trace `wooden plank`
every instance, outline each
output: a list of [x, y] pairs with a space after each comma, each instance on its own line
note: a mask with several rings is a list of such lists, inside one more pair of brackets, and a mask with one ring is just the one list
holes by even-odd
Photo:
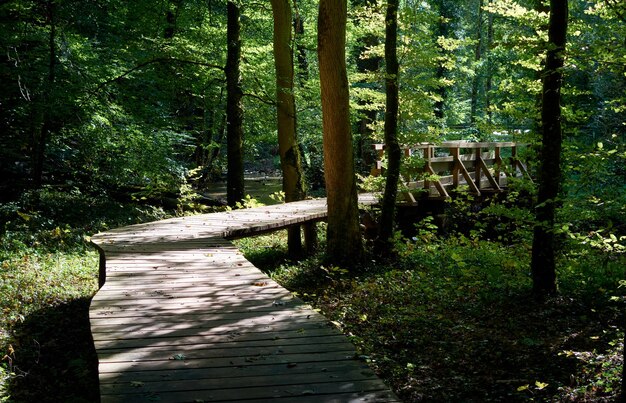
[[273, 329], [266, 331], [253, 331], [234, 328], [224, 329], [216, 329], [199, 333], [192, 333], [186, 336], [179, 334], [164, 334], [153, 337], [124, 337], [122, 333], [117, 335], [105, 334], [99, 334], [100, 338], [95, 340], [95, 344], [98, 349], [130, 349], [146, 347], [174, 346], [209, 343], [232, 343], [239, 344], [244, 343], [293, 342], [303, 344], [311, 342], [318, 343], [325, 338], [331, 340], [336, 336], [346, 337], [335, 329], [320, 325], [299, 328]]
[[237, 335], [229, 335], [229, 337], [215, 338], [211, 340], [204, 338], [196, 338], [195, 342], [173, 345], [165, 341], [158, 343], [143, 344], [138, 347], [132, 348], [117, 346], [113, 348], [108, 348], [100, 347], [98, 353], [106, 354], [120, 352], [134, 352], [138, 351], [165, 352], [169, 353], [169, 357], [173, 356], [171, 351], [182, 352], [192, 351], [197, 349], [204, 350], [223, 350], [228, 351], [234, 349], [258, 349], [265, 348], [280, 349], [291, 347], [292, 348], [314, 348], [311, 346], [328, 345], [351, 345], [347, 337], [342, 334], [334, 334], [330, 335], [326, 334], [314, 336], [303, 336], [299, 334], [291, 334], [292, 337], [286, 338], [274, 337], [243, 340], [238, 340]]
[[[240, 385], [229, 385], [230, 388], [211, 390], [196, 389], [192, 390], [150, 393], [138, 391], [131, 395], [102, 395], [102, 402], [131, 402], [154, 401], [165, 402], [208, 401], [212, 402], [227, 401], [239, 402], [252, 401], [263, 401], [272, 402], [282, 398], [294, 399], [299, 397], [316, 398], [318, 402], [327, 402], [326, 395], [340, 395], [353, 394], [357, 396], [369, 395], [373, 392], [381, 392], [387, 389], [380, 380], [361, 380], [355, 381], [316, 383], [293, 385], [286, 385], [279, 387], [247, 387]], [[395, 399], [387, 401], [398, 401]]]
[[220, 368], [185, 369], [180, 370], [164, 369], [166, 370], [110, 372], [104, 373], [99, 381], [104, 385], [113, 384], [122, 384], [134, 382], [159, 382], [165, 380], [171, 381], [184, 380], [219, 379], [234, 377], [243, 380], [243, 378], [251, 379], [255, 377], [274, 376], [290, 376], [311, 373], [326, 373], [330, 374], [356, 370], [361, 372], [364, 376], [371, 377], [375, 376], [372, 370], [364, 363], [357, 365], [347, 365], [342, 361], [335, 362], [315, 362], [303, 364], [290, 363], [291, 365], [280, 364], [249, 367], [237, 367], [227, 372]]
[[226, 358], [248, 358], [256, 360], [265, 359], [271, 356], [281, 356], [319, 353], [321, 346], [325, 352], [335, 352], [350, 353], [354, 351], [354, 346], [345, 339], [341, 342], [319, 344], [301, 344], [293, 346], [287, 345], [270, 346], [266, 347], [256, 346], [221, 345], [217, 346], [203, 345], [179, 346], [175, 348], [143, 348], [130, 350], [112, 349], [99, 351], [97, 356], [101, 363], [148, 361], [159, 361], [182, 360], [188, 362], [192, 360]]
[[250, 367], [281, 364], [287, 365], [292, 364], [296, 365], [301, 364], [317, 362], [356, 362], [354, 355], [354, 348], [348, 350], [328, 352], [326, 351], [320, 351], [315, 353], [274, 355], [260, 357], [255, 355], [246, 357], [215, 357], [184, 360], [175, 359], [157, 360], [143, 360], [112, 362], [99, 362], [99, 372], [118, 372], [130, 370], [135, 371], [145, 371], [171, 369], [223, 368]]
[[245, 327], [238, 323], [232, 323], [216, 325], [211, 327], [199, 328], [191, 327], [187, 328], [169, 329], [165, 328], [159, 329], [146, 329], [148, 330], [137, 329], [132, 332], [118, 328], [110, 330], [106, 329], [102, 329], [98, 331], [94, 329], [92, 333], [94, 341], [99, 341], [112, 340], [112, 341], [133, 339], [142, 340], [146, 343], [150, 339], [166, 337], [179, 337], [183, 338], [192, 337], [209, 337], [213, 335], [221, 335], [225, 334], [232, 335], [254, 333], [258, 333], [267, 334], [275, 332], [294, 331], [299, 332], [303, 336], [311, 333], [316, 334], [320, 331], [327, 330], [326, 334], [331, 335], [337, 334], [337, 330], [330, 328], [327, 323], [320, 321], [309, 321], [296, 323], [283, 321], [273, 321], [270, 323], [248, 323]]
[[157, 393], [173, 391], [206, 390], [221, 390], [231, 388], [240, 388], [243, 384], [247, 388], [252, 388], [303, 385], [314, 383], [335, 383], [339, 379], [343, 382], [350, 382], [376, 379], [372, 373], [363, 371], [359, 368], [345, 370], [340, 376], [335, 372], [322, 371], [290, 374], [249, 376], [213, 377], [178, 380], [163, 379], [159, 381], [148, 382], [144, 381], [139, 384], [137, 380], [126, 383], [112, 383], [103, 385], [102, 393], [106, 395], [123, 394], [134, 394], [148, 392]]

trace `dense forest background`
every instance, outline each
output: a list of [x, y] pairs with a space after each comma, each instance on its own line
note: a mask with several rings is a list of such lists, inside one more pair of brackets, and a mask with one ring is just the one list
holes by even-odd
[[[209, 191], [227, 176], [228, 7], [235, 5], [240, 12], [243, 167], [252, 176], [280, 175], [272, 5], [266, 1], [186, 0], [13, 0], [0, 3], [0, 317], [0, 402], [9, 390], [17, 400], [30, 401], [51, 392], [45, 381], [70, 372], [75, 386], [62, 384], [63, 397], [93, 393], [87, 362], [90, 358], [70, 356], [67, 338], [44, 329], [86, 329], [71, 322], [72, 315], [84, 314], [96, 286], [97, 259], [85, 237], [98, 231], [125, 224], [217, 208], [220, 203]], [[415, 237], [394, 236], [395, 253], [401, 260], [385, 268], [364, 267], [365, 278], [347, 279], [340, 268], [324, 267], [315, 259], [296, 269], [289, 265], [267, 268], [292, 287], [302, 287], [330, 318], [342, 322], [376, 367], [406, 400], [477, 398], [494, 368], [509, 367], [492, 399], [615, 397], [622, 362], [624, 259], [626, 233], [626, 3], [616, 0], [570, 0], [562, 93], [563, 173], [556, 218], [560, 296], [547, 307], [526, 299], [536, 186], [528, 181], [515, 182], [505, 203], [477, 207], [466, 193], [455, 200], [447, 212], [445, 232], [428, 219], [417, 223]], [[541, 136], [540, 108], [548, 37], [548, 3], [540, 0], [400, 0], [398, 16], [399, 107], [398, 136], [401, 144], [449, 140], [514, 141], [529, 144], [524, 157], [534, 178], [540, 168]], [[371, 144], [383, 142], [385, 110], [385, 3], [378, 0], [348, 1], [347, 56], [351, 121], [357, 172], [365, 178], [375, 162]], [[294, 0], [292, 34], [296, 128], [308, 195], [324, 195], [322, 120], [317, 42], [318, 1]], [[440, 338], [453, 363], [439, 370], [450, 375], [450, 367], [469, 366], [474, 373], [439, 378], [429, 359], [438, 360]], [[463, 348], [447, 339], [450, 313], [474, 331]], [[553, 357], [573, 356], [587, 366], [577, 372]], [[474, 366], [473, 359], [492, 352], [493, 368]], [[367, 296], [387, 301], [393, 312], [374, 306]], [[416, 338], [419, 331], [434, 331], [431, 341]], [[527, 363], [536, 366], [520, 375], [511, 374]], [[501, 333], [491, 331], [506, 322], [511, 327]], [[404, 160], [403, 171], [421, 161]], [[544, 377], [536, 368], [549, 361]], [[46, 360], [46, 347], [59, 355]], [[330, 294], [340, 289], [344, 303]], [[408, 353], [419, 349], [424, 355], [419, 359]], [[369, 327], [368, 316], [381, 319]], [[262, 241], [279, 250], [273, 239]], [[431, 269], [442, 277], [426, 276]], [[458, 377], [467, 382], [457, 388]], [[40, 348], [44, 339], [55, 340]]]
[[[218, 179], [225, 170], [225, 122], [226, 1], [101, 2], [103, 1], [12, 1], [2, 4], [2, 120], [1, 193], [4, 200], [16, 199], [22, 191], [45, 184], [70, 184], [81, 189], [133, 190], [147, 192], [179, 192], [182, 185], [194, 178]], [[398, 51], [401, 69], [399, 135], [402, 143], [447, 139], [491, 140], [505, 137], [533, 143], [536, 139], [541, 72], [545, 53], [547, 9], [541, 2], [472, 1], [460, 7], [452, 1], [401, 1]], [[571, 5], [563, 105], [569, 163], [584, 176], [592, 174], [586, 169], [589, 151], [605, 153], [623, 145], [625, 28], [623, 3], [608, 1], [591, 2], [573, 1]], [[243, 2], [241, 6], [242, 47], [241, 74], [244, 108], [244, 155], [248, 170], [278, 170], [275, 112], [275, 75], [272, 45], [272, 11], [264, 2]], [[369, 142], [381, 140], [384, 105], [384, 21], [382, 5], [372, 1], [353, 1], [349, 7], [348, 62], [354, 132], [360, 172], [367, 173], [371, 167]], [[322, 188], [320, 99], [316, 46], [316, 2], [299, 1], [294, 8], [297, 130], [311, 189]], [[620, 181], [624, 174], [599, 176], [598, 181]], [[607, 161], [601, 165], [608, 170], [622, 168]], [[586, 186], [596, 187], [590, 177]]]

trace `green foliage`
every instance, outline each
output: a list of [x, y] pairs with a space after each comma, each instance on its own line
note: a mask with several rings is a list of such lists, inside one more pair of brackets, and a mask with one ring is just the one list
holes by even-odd
[[[75, 188], [45, 186], [41, 190], [26, 192], [15, 202], [0, 204], [0, 313], [0, 401], [93, 401], [97, 396], [97, 380], [87, 317], [88, 301], [98, 288], [98, 254], [88, 243], [89, 235], [109, 228], [168, 217], [162, 209], [134, 204], [122, 204], [109, 200], [106, 194], [87, 194]], [[63, 380], [58, 378], [58, 373], [64, 373]]]
[[239, 202], [236, 203], [235, 207], [238, 209], [243, 209], [259, 207], [264, 206], [264, 204], [260, 202], [256, 199], [247, 194], [243, 200]]

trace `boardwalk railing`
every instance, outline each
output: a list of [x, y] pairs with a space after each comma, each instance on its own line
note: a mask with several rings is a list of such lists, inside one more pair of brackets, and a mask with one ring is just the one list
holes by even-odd
[[[523, 145], [512, 142], [475, 142], [455, 141], [438, 144], [426, 143], [403, 147], [405, 158], [411, 158], [417, 160], [407, 165], [414, 167], [406, 170], [402, 176], [402, 181], [410, 191], [404, 192], [408, 202], [415, 202], [412, 191], [420, 190], [429, 198], [449, 198], [449, 190], [460, 185], [467, 185], [470, 192], [480, 196], [484, 192], [500, 192], [507, 182], [507, 177], [529, 175], [525, 166], [519, 158], [519, 147]], [[384, 144], [373, 144], [374, 149], [379, 153], [376, 165], [370, 174], [377, 176], [383, 174], [383, 166]]]

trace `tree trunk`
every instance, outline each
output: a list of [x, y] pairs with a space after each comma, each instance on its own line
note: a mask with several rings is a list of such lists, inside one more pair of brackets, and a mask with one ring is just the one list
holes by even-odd
[[53, 125], [52, 94], [56, 79], [56, 47], [55, 43], [56, 39], [55, 4], [54, 0], [48, 0], [46, 4], [46, 18], [50, 26], [48, 41], [49, 51], [48, 73], [46, 83], [43, 92], [41, 105], [42, 111], [41, 125], [34, 134], [33, 139], [32, 161], [33, 165], [32, 174], [33, 184], [34, 188], [40, 188], [43, 181], [43, 174], [46, 150], [47, 146], [54, 124]]
[[301, 88], [305, 83], [309, 78], [309, 65], [306, 53], [306, 50], [300, 38], [304, 37], [304, 22], [300, 14], [296, 12], [293, 21], [294, 28], [295, 34], [295, 38], [294, 42], [296, 47], [298, 64], [298, 82]]
[[240, 9], [234, 1], [228, 1], [227, 6], [227, 57], [226, 66], [227, 108], [227, 199], [228, 205], [232, 207], [244, 198], [243, 151], [243, 111], [240, 66], [241, 47], [240, 32]]
[[541, 167], [539, 174], [539, 181], [538, 204], [536, 208], [536, 222], [534, 234], [531, 265], [532, 269], [533, 287], [534, 293], [540, 296], [556, 292], [555, 243], [554, 225], [555, 221], [555, 213], [559, 191], [561, 175], [560, 165], [562, 140], [560, 94], [562, 82], [568, 15], [568, 0], [550, 0], [550, 16], [548, 36], [548, 45], [543, 82], [541, 117], [542, 138]]
[[[371, 125], [377, 120], [378, 111], [370, 108], [362, 108], [359, 113], [360, 117], [356, 125], [356, 129], [358, 134], [357, 141], [357, 159], [361, 164], [357, 169], [364, 174], [368, 174], [375, 162], [375, 158], [371, 147], [374, 131]], [[368, 74], [375, 73], [379, 70], [382, 58], [378, 56], [365, 55], [366, 50], [380, 44], [380, 38], [372, 34], [368, 34], [358, 39], [359, 45], [354, 48], [354, 57], [356, 61], [356, 68], [359, 73]], [[377, 0], [352, 0], [352, 6], [364, 6], [373, 10], [377, 5]], [[371, 103], [370, 101], [359, 99], [359, 106], [364, 107]], [[364, 79], [358, 82], [363, 85], [368, 85], [368, 79]], [[361, 24], [358, 19], [354, 24]]]
[[[488, 54], [487, 65], [487, 71], [486, 73], [487, 77], [485, 85], [485, 108], [487, 116], [487, 119], [490, 124], [493, 123], [493, 114], [491, 110], [491, 97], [493, 68], [493, 59], [490, 54]], [[487, 50], [492, 48], [494, 32], [493, 25], [493, 13], [489, 12], [488, 16], [487, 39]], [[488, 4], [491, 5], [491, 0], [488, 0]]]
[[484, 0], [479, 0], [477, 21], [476, 38], [477, 41], [475, 49], [475, 55], [474, 62], [475, 60], [474, 76], [472, 81], [471, 102], [470, 123], [473, 125], [476, 121], [476, 116], [478, 108], [479, 88], [480, 81], [479, 64], [482, 58], [483, 37], [482, 33], [483, 29], [483, 10]]
[[386, 23], [385, 53], [386, 71], [386, 105], [384, 131], [385, 143], [385, 149], [387, 157], [386, 185], [382, 205], [382, 210], [379, 234], [379, 241], [382, 247], [387, 247], [393, 232], [394, 216], [401, 160], [401, 150], [398, 142], [397, 133], [399, 95], [398, 94], [398, 75], [399, 69], [397, 55], [397, 35], [398, 23], [397, 19], [398, 5], [398, 0], [387, 0]]
[[[443, 82], [447, 75], [446, 69], [442, 64], [437, 68], [436, 75], [437, 79], [440, 81], [439, 86], [436, 91], [440, 97], [435, 103], [435, 107], [434, 114], [437, 119], [443, 120], [445, 116], [445, 107], [447, 95], [447, 86]], [[450, 31], [450, 19], [452, 13], [447, 2], [448, 0], [438, 0], [437, 3], [438, 4], [439, 18], [437, 37], [441, 37], [448, 38]], [[447, 51], [443, 47], [439, 46], [441, 56], [444, 56]]]
[[320, 0], [318, 26], [318, 52], [321, 92], [325, 174], [328, 208], [327, 254], [332, 263], [347, 265], [354, 264], [362, 256], [362, 242], [360, 233], [353, 151], [349, 111], [349, 93], [345, 57], [345, 44], [347, 9], [346, 0]]
[[[274, 22], [273, 44], [275, 61], [276, 77], [277, 118], [279, 151], [283, 176], [283, 190], [285, 194], [285, 201], [290, 202], [304, 199], [305, 195], [304, 175], [302, 170], [300, 150], [296, 138], [296, 115], [294, 93], [294, 72], [291, 29], [292, 25], [292, 12], [289, 0], [271, 0]], [[288, 229], [288, 239], [289, 253], [293, 258], [302, 255], [302, 248], [300, 232], [300, 226]]]

